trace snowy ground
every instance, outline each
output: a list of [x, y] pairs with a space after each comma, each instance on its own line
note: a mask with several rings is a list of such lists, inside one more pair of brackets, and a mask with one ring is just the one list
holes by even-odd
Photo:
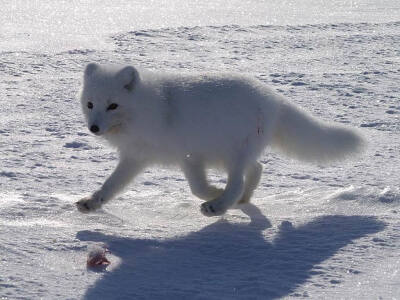
[[[88, 14], [78, 9], [61, 13], [60, 6], [46, 12], [42, 1], [27, 8], [18, 1], [0, 8], [6, 30], [1, 32], [0, 69], [0, 188], [0, 299], [268, 299], [277, 298], [348, 299], [400, 299], [400, 191], [399, 187], [400, 95], [400, 5], [395, 1], [307, 1], [316, 4], [310, 10], [289, 0], [284, 7], [273, 0], [275, 10], [262, 17], [260, 4], [252, 6], [250, 2], [233, 2], [225, 8], [228, 16], [223, 15], [224, 1], [218, 1], [215, 11], [202, 5], [196, 10], [173, 1], [171, 6], [162, 6], [151, 19], [151, 10], [137, 1], [126, 9], [141, 9], [140, 21], [131, 21], [122, 0], [115, 7], [120, 17], [107, 27], [109, 20], [104, 18], [112, 9], [107, 1], [96, 7], [100, 20], [96, 30], [82, 22], [74, 27], [55, 27], [51, 21], [62, 15], [61, 21], [72, 22]], [[267, 152], [261, 161], [264, 166], [263, 178], [251, 205], [229, 211], [224, 218], [205, 218], [199, 211], [200, 201], [191, 195], [186, 181], [179, 170], [160, 168], [148, 170], [133, 183], [130, 189], [98, 213], [82, 216], [72, 203], [98, 188], [116, 165], [117, 155], [112, 149], [88, 133], [76, 98], [85, 64], [92, 61], [131, 63], [158, 70], [234, 71], [247, 73], [258, 78], [320, 118], [359, 127], [370, 144], [366, 153], [355, 160], [326, 167], [303, 164], [286, 158], [278, 153]], [[98, 270], [86, 269], [86, 257], [90, 247], [104, 245], [110, 250], [111, 266]], [[222, 186], [225, 182], [224, 174], [210, 171], [211, 182]], [[27, 9], [42, 13], [41, 21], [35, 22]], [[90, 7], [91, 1], [81, 4], [72, 2], [66, 7]], [[191, 16], [190, 21], [179, 19], [185, 12]], [[177, 16], [173, 14], [173, 6], [179, 10]], [[253, 14], [247, 18], [240, 11]]]

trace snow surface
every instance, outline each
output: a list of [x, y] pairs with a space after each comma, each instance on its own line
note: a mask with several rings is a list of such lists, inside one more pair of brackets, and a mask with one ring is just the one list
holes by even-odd
[[[251, 1], [202, 1], [193, 6], [179, 0], [164, 2], [120, 1], [58, 1], [21, 1], [9, 1], [0, 6], [1, 29], [0, 38], [0, 152], [2, 158], [0, 164], [0, 299], [264, 299], [287, 298], [338, 299], [400, 299], [400, 191], [399, 187], [400, 77], [400, 3], [396, 1], [301, 1], [271, 1], [271, 7]], [[299, 163], [276, 153], [267, 152], [261, 160], [264, 168], [262, 181], [254, 196], [253, 203], [228, 212], [223, 218], [206, 218], [199, 211], [200, 201], [191, 195], [186, 181], [179, 169], [153, 168], [140, 175], [126, 192], [95, 214], [83, 215], [76, 211], [74, 202], [97, 189], [114, 168], [118, 159], [114, 150], [88, 133], [76, 98], [85, 64], [93, 61], [104, 63], [131, 63], [158, 70], [234, 71], [247, 73], [258, 78], [320, 118], [360, 128], [369, 143], [367, 152], [358, 159], [325, 167]], [[86, 269], [86, 259], [91, 248], [104, 246], [112, 252], [106, 255], [112, 264], [100, 269]], [[210, 170], [210, 180], [221, 187], [226, 182], [223, 174]]]

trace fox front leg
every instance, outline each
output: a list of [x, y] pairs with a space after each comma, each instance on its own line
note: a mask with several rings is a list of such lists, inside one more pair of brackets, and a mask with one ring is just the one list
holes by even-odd
[[114, 171], [101, 187], [101, 189], [95, 192], [90, 196], [79, 200], [76, 204], [78, 210], [83, 213], [88, 213], [95, 210], [100, 208], [102, 205], [110, 200], [118, 194], [123, 188], [127, 186], [130, 181], [143, 169], [143, 164], [141, 164], [129, 159], [122, 159]]

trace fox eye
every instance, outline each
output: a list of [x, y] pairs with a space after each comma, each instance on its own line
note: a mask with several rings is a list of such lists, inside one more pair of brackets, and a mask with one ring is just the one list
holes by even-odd
[[88, 108], [91, 109], [93, 108], [93, 103], [92, 102], [88, 102], [87, 105]]
[[115, 110], [118, 106], [118, 104], [114, 103], [113, 103], [109, 105], [107, 109], [108, 110]]

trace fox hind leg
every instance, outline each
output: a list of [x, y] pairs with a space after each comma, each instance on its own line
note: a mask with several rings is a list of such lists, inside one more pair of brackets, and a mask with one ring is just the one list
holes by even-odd
[[242, 196], [244, 191], [243, 168], [237, 167], [231, 170], [228, 170], [228, 179], [227, 184], [225, 189], [221, 195], [215, 199], [205, 202], [201, 206], [201, 212], [206, 216], [217, 216], [222, 215], [239, 200]]
[[207, 180], [205, 168], [202, 162], [198, 161], [185, 161], [182, 167], [184, 174], [189, 183], [190, 188], [193, 194], [201, 199], [206, 200], [211, 200], [216, 198], [222, 194], [223, 190], [215, 187], [209, 184]]
[[245, 186], [243, 195], [241, 199], [240, 199], [238, 203], [240, 204], [249, 203], [253, 194], [254, 191], [257, 187], [260, 181], [262, 172], [262, 165], [258, 162], [256, 162], [253, 164], [247, 169], [245, 177], [245, 181], [244, 186]]

